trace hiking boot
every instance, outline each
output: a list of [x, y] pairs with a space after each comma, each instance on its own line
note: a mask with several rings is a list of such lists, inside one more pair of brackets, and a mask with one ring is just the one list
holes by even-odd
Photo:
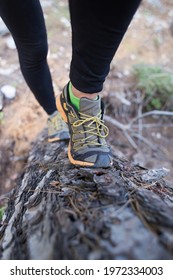
[[63, 120], [59, 112], [57, 110], [55, 113], [50, 116], [49, 117], [47, 121], [48, 131], [48, 141], [51, 142], [63, 140], [68, 140], [70, 138], [68, 126], [67, 125]]
[[68, 158], [72, 164], [87, 167], [101, 167], [106, 168], [112, 166], [112, 159], [110, 149], [107, 145], [105, 139], [109, 132], [102, 119], [103, 115], [103, 104], [100, 97], [96, 100], [85, 98], [80, 98], [80, 107], [78, 112], [71, 103], [69, 97], [68, 88], [68, 84], [64, 89], [61, 95], [57, 96], [56, 103], [57, 107], [62, 117], [66, 123], [68, 123], [70, 134], [70, 138], [68, 150]]

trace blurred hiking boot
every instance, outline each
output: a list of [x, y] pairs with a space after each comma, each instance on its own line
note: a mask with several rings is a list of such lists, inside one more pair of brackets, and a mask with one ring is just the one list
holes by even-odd
[[47, 123], [48, 129], [48, 141], [51, 142], [63, 140], [68, 140], [70, 138], [69, 134], [69, 130], [67, 125], [63, 120], [59, 112], [57, 111], [52, 114], [52, 115], [48, 117]]

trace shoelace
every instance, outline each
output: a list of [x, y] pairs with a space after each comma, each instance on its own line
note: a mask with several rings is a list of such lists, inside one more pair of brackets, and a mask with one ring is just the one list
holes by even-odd
[[[106, 145], [98, 142], [98, 138], [105, 138], [108, 136], [109, 132], [109, 130], [107, 126], [105, 125], [103, 120], [101, 120], [101, 111], [95, 116], [90, 116], [79, 112], [81, 119], [76, 121], [72, 124], [74, 128], [75, 127], [84, 126], [85, 130], [76, 133], [85, 134], [85, 132], [88, 136], [82, 139], [77, 139], [72, 141], [77, 144], [77, 146], [74, 150], [78, 150], [85, 146], [90, 145], [99, 146]], [[90, 138], [94, 136], [96, 136], [96, 138], [92, 140]], [[89, 122], [89, 124], [85, 124]]]

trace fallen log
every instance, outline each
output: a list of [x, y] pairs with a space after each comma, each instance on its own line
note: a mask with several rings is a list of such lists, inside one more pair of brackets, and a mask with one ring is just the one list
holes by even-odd
[[129, 260], [138, 259], [173, 259], [173, 187], [167, 184], [163, 178], [166, 173], [165, 169], [150, 171], [125, 159], [121, 159], [114, 156], [114, 166], [109, 169], [94, 169], [73, 167], [69, 162], [67, 156], [67, 142], [48, 143], [44, 131], [34, 144], [29, 156], [27, 165], [21, 182], [15, 190], [13, 190], [0, 228], [0, 258], [9, 260], [14, 259], [60, 259], [64, 260], [95, 259], [124, 259]]

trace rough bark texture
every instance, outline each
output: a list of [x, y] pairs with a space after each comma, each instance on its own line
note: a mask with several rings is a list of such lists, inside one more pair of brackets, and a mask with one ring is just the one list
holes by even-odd
[[0, 259], [132, 259], [173, 259], [173, 188], [166, 183], [162, 178], [165, 174], [165, 169], [149, 171], [124, 159], [114, 158], [114, 166], [110, 169], [97, 169], [77, 168], [71, 165], [67, 158], [67, 144], [63, 142], [48, 144], [44, 132], [33, 147], [29, 157], [27, 166], [21, 183], [12, 193], [0, 229]]

